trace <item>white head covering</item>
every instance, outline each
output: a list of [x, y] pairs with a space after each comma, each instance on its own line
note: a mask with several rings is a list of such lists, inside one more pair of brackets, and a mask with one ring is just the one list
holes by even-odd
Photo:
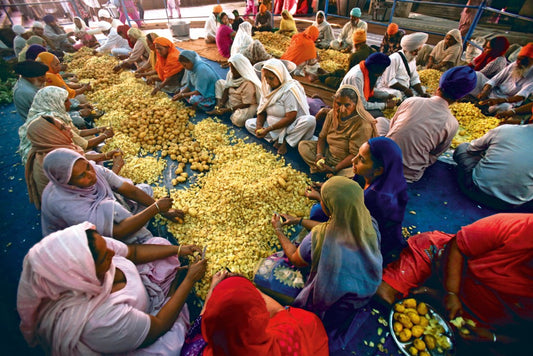
[[20, 35], [24, 33], [26, 31], [24, 27], [20, 25], [14, 25], [13, 27], [12, 25], [12, 30], [15, 34]]
[[110, 20], [111, 16], [108, 10], [104, 9], [100, 9], [98, 12], [98, 17], [101, 18], [109, 18]]
[[428, 34], [426, 33], [421, 32], [417, 32], [407, 35], [403, 36], [400, 43], [403, 50], [407, 52], [415, 51], [417, 49], [423, 46], [426, 42], [428, 38]]
[[265, 110], [270, 104], [276, 102], [290, 90], [295, 96], [297, 101], [306, 115], [309, 115], [309, 108], [304, 88], [302, 87], [300, 83], [292, 78], [286, 67], [281, 60], [275, 59], [270, 59], [265, 62], [262, 68], [271, 71], [278, 78], [281, 83], [279, 87], [273, 90], [271, 88], [268, 84], [264, 75], [262, 76], [261, 91], [261, 100], [257, 112], [259, 113]]
[[17, 294], [17, 309], [21, 318], [20, 328], [27, 342], [33, 346], [42, 343], [48, 354], [59, 355], [97, 355], [79, 339], [85, 324], [95, 309], [106, 301], [111, 292], [116, 267], [112, 263], [102, 282], [97, 278], [94, 260], [88, 245], [86, 230], [95, 228], [92, 224], [85, 222], [47, 236], [30, 249], [23, 262], [23, 268]]
[[35, 21], [32, 25], [32, 27], [44, 29], [44, 27], [43, 23], [39, 21]]
[[457, 42], [458, 44], [462, 45], [462, 39], [460, 31], [457, 29], [453, 29], [448, 32], [447, 31], [447, 35], [451, 35]]
[[85, 23], [81, 17], [77, 17], [77, 16], [73, 18], [76, 19], [78, 19], [81, 24], [81, 28], [78, 28], [75, 22], [74, 23], [75, 28], [75, 32], [87, 31], [87, 27]]
[[238, 53], [231, 56], [228, 61], [234, 66], [241, 76], [240, 78], [236, 79], [233, 78], [233, 75], [231, 69], [227, 74], [225, 88], [234, 87], [238, 87], [246, 80], [251, 82], [255, 85], [256, 89], [256, 98], [258, 103], [260, 102], [261, 94], [261, 82], [258, 78], [253, 67], [248, 59], [243, 54]]
[[[326, 21], [326, 17], [324, 11], [321, 10], [316, 12], [315, 20], [312, 24], [312, 26], [314, 26], [318, 28], [320, 30], [324, 27], [325, 27], [330, 24]], [[319, 25], [317, 19], [319, 15], [322, 15], [324, 18], [323, 22], [320, 24]]]
[[228, 19], [233, 20], [235, 20], [235, 16], [232, 12], [228, 12], [230, 13], [227, 13]]
[[253, 39], [251, 35], [252, 30], [252, 26], [249, 22], [245, 21], [240, 24], [232, 45], [231, 48], [231, 54], [232, 56], [237, 53], [241, 53], [247, 49], [252, 43]]
[[101, 21], [97, 23], [97, 27], [102, 31], [107, 31], [111, 29], [112, 27], [111, 23], [110, 23], [106, 21]]

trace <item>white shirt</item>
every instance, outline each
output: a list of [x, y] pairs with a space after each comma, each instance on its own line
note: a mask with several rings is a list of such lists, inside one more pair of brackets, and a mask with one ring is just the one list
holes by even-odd
[[216, 37], [217, 30], [218, 26], [217, 21], [215, 16], [212, 12], [207, 20], [206, 20], [204, 28], [207, 38], [207, 36]]
[[127, 40], [120, 36], [115, 28], [112, 28], [104, 43], [100, 47], [95, 50], [98, 52], [108, 52], [115, 48], [120, 48], [131, 49]]
[[389, 56], [391, 62], [390, 66], [386, 68], [379, 81], [376, 87], [381, 88], [390, 88], [397, 83], [403, 86], [408, 88], [412, 87], [417, 84], [421, 83], [419, 76], [417, 72], [416, 63], [416, 58], [413, 58], [408, 64], [411, 74], [410, 77], [406, 69], [403, 61], [399, 52], [403, 53], [403, 49], [401, 51], [394, 53]]
[[[502, 71], [485, 84], [491, 85], [492, 89], [490, 97], [501, 97], [522, 96], [527, 99], [533, 92], [533, 66], [530, 67], [525, 76], [517, 80], [512, 74], [513, 69], [518, 65], [514, 62], [510, 64]], [[514, 107], [521, 103], [513, 103]]]
[[[385, 109], [386, 104], [383, 102], [368, 102], [364, 96], [364, 76], [360, 68], [359, 63], [357, 65], [351, 68], [345, 76], [342, 81], [341, 86], [346, 84], [355, 86], [358, 90], [360, 94], [363, 105], [366, 110], [381, 110]], [[386, 98], [389, 94], [385, 92], [375, 89], [374, 92], [374, 98]], [[378, 77], [378, 83], [380, 80]]]

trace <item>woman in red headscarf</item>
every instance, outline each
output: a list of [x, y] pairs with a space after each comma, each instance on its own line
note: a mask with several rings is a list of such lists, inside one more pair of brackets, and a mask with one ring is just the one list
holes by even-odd
[[507, 60], [504, 56], [509, 46], [508, 40], [503, 36], [499, 36], [493, 38], [485, 44], [484, 51], [469, 64], [474, 70], [482, 73], [486, 78], [490, 79], [505, 68], [508, 64]]
[[179, 61], [180, 52], [171, 41], [163, 37], [158, 37], [153, 41], [155, 47], [157, 59], [156, 60], [155, 69], [161, 82], [156, 82], [154, 90], [152, 91], [152, 95], [155, 95], [158, 91], [162, 90], [166, 92], [174, 92], [179, 89], [181, 80], [184, 72], [184, 68]]
[[197, 356], [226, 355], [239, 356], [243, 355], [296, 356], [317, 356], [328, 355], [328, 339], [321, 321], [315, 314], [298, 308], [285, 308], [269, 297], [261, 294], [250, 281], [243, 277], [237, 276], [230, 277], [226, 271], [215, 274], [201, 315], [194, 323], [188, 333], [185, 345], [182, 350], [181, 356]]
[[[315, 46], [315, 42], [318, 38], [319, 34], [318, 28], [314, 26], [309, 26], [304, 32], [296, 34], [292, 37], [291, 42], [285, 53], [281, 57], [281, 59], [292, 61], [298, 66], [294, 74], [297, 75], [303, 75], [303, 70], [314, 72], [318, 69], [317, 50]], [[312, 70], [313, 67], [317, 67], [315, 70]]]

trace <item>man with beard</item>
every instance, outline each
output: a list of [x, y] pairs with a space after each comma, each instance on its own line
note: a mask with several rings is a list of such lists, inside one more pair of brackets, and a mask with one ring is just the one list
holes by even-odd
[[20, 76], [13, 89], [13, 99], [17, 112], [24, 122], [26, 121], [27, 115], [32, 104], [35, 95], [39, 89], [43, 88], [46, 80], [45, 75], [48, 70], [48, 66], [40, 62], [36, 62], [31, 60], [25, 60], [27, 61], [20, 62], [15, 65], [14, 70]]
[[367, 31], [367, 22], [360, 20], [361, 14], [360, 8], [353, 8], [350, 13], [350, 22], [346, 23], [343, 28], [338, 38], [330, 43], [330, 48], [340, 51], [344, 52], [348, 52], [352, 50], [353, 42], [353, 36], [354, 32], [358, 29], [362, 29]]
[[74, 32], [66, 32], [62, 27], [57, 24], [57, 20], [54, 16], [49, 14], [43, 17], [43, 21], [45, 22], [44, 31], [44, 35], [53, 42], [55, 47], [63, 51], [72, 53], [76, 51], [73, 46], [74, 40], [69, 37], [74, 36]]
[[510, 110], [514, 107], [518, 106], [533, 93], [533, 72], [532, 68], [533, 60], [533, 42], [530, 42], [521, 49], [515, 62], [510, 64], [501, 72], [486, 83], [478, 97], [481, 100], [478, 105], [488, 107], [488, 113], [498, 113], [504, 111]]
[[419, 96], [429, 97], [423, 90], [417, 70], [416, 56], [429, 37], [427, 33], [417, 32], [403, 37], [401, 41], [401, 50], [390, 55], [391, 65], [386, 69], [377, 85], [378, 89], [389, 93], [400, 99], [407, 97], [411, 97], [414, 95], [413, 88]]

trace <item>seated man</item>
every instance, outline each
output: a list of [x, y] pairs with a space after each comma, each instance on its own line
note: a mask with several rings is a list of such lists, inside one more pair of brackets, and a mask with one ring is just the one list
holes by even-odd
[[390, 55], [402, 49], [400, 45], [402, 37], [406, 34], [404, 30], [399, 29], [398, 24], [392, 23], [387, 27], [387, 31], [383, 37], [381, 45], [379, 51], [385, 54]]
[[358, 29], [363, 29], [367, 31], [368, 24], [364, 21], [360, 20], [361, 14], [360, 8], [353, 8], [350, 13], [350, 21], [345, 24], [338, 38], [330, 43], [330, 48], [341, 51], [345, 52], [349, 52], [352, 48], [353, 44], [352, 40], [354, 31]]
[[[450, 321], [458, 316], [475, 322], [475, 326], [467, 324], [459, 329], [459, 336], [471, 343], [457, 345], [476, 351], [475, 355], [492, 355], [505, 354], [511, 343], [514, 350], [525, 350], [516, 354], [527, 354], [527, 347], [521, 348], [520, 344], [525, 344], [530, 336], [529, 331], [533, 321], [533, 289], [530, 284], [533, 277], [533, 267], [531, 263], [533, 247], [533, 214], [497, 214], [482, 219], [462, 228], [454, 236], [439, 231], [427, 232], [413, 236], [407, 240], [409, 246], [403, 250], [398, 260], [388, 265], [383, 272], [383, 280], [376, 294], [389, 303], [393, 303], [399, 295], [406, 296], [410, 293], [430, 292], [441, 299]], [[436, 289], [424, 287], [420, 288], [428, 279]], [[465, 350], [458, 349], [457, 354], [470, 354]]]
[[208, 43], [216, 43], [216, 36], [218, 27], [218, 23], [217, 18], [220, 13], [223, 12], [221, 5], [217, 5], [213, 7], [213, 10], [206, 21], [204, 26], [205, 36], [205, 42]]
[[460, 64], [462, 52], [462, 39], [459, 30], [453, 29], [448, 32], [443, 40], [442, 40], [434, 47], [429, 56], [427, 67], [427, 69], [436, 69], [442, 71], [444, 71]]
[[108, 10], [104, 9], [100, 9], [98, 12], [98, 20], [101, 21], [105, 21], [110, 23], [112, 28], [116, 29], [120, 26], [125, 24], [118, 19], [112, 18]]
[[57, 20], [54, 16], [49, 14], [43, 17], [43, 21], [45, 22], [44, 31], [44, 35], [53, 42], [54, 46], [58, 49], [67, 52], [74, 52], [76, 51], [73, 45], [75, 41], [69, 37], [74, 36], [74, 32], [67, 33], [62, 27], [57, 24]]
[[468, 197], [489, 207], [499, 210], [506, 210], [521, 206], [528, 206], [533, 207], [533, 156], [531, 152], [530, 144], [533, 137], [533, 123], [524, 125], [503, 125], [491, 130], [484, 136], [469, 143], [464, 143], [458, 146], [454, 153], [454, 159], [458, 165], [458, 178], [460, 188]]
[[441, 77], [438, 89], [434, 97], [429, 98], [413, 97], [406, 100], [400, 105], [394, 116], [390, 121], [390, 129], [388, 120], [382, 116], [378, 118], [378, 131], [380, 135], [385, 135], [395, 141], [400, 147], [402, 151], [404, 171], [404, 176], [408, 182], [418, 181], [422, 176], [426, 168], [435, 163], [438, 157], [448, 149], [458, 129], [457, 119], [453, 116], [448, 106], [469, 93], [476, 86], [476, 74], [472, 68], [465, 66], [459, 66], [446, 71]]
[[516, 106], [520, 106], [523, 101], [533, 93], [533, 43], [530, 43], [521, 49], [516, 61], [510, 64], [501, 72], [486, 83], [478, 97], [481, 106], [488, 106], [489, 113], [497, 113], [511, 109]]
[[353, 52], [349, 58], [349, 66], [348, 70], [367, 58], [376, 51], [366, 44], [367, 36], [366, 31], [362, 29], [357, 29], [354, 33], [352, 38], [353, 44]]
[[391, 65], [386, 69], [377, 85], [378, 89], [389, 93], [400, 99], [407, 97], [413, 97], [413, 88], [419, 96], [430, 96], [424, 93], [417, 70], [416, 56], [421, 48], [428, 39], [427, 33], [418, 32], [403, 36], [401, 43], [402, 49], [398, 52], [394, 53], [390, 55]]
[[17, 112], [24, 122], [25, 122], [34, 97], [38, 90], [44, 87], [46, 80], [46, 73], [48, 70], [48, 66], [40, 62], [28, 60], [19, 63], [15, 65], [14, 70], [20, 76], [13, 88], [13, 101], [16, 108]]
[[273, 29], [274, 23], [273, 16], [270, 11], [268, 11], [266, 6], [264, 5], [260, 5], [259, 8], [259, 12], [256, 16], [255, 21], [253, 28], [253, 32], [259, 31], [261, 32], [265, 32], [272, 31]]
[[132, 49], [129, 45], [129, 41], [124, 38], [118, 34], [117, 29], [113, 28], [111, 24], [107, 21], [101, 21], [98, 23], [98, 27], [101, 31], [107, 37], [101, 46], [94, 50], [94, 54], [101, 53], [112, 52], [110, 53], [117, 56], [124, 55], [128, 55]]
[[[393, 108], [397, 104], [388, 93], [381, 91], [373, 90], [380, 76], [391, 63], [389, 57], [382, 53], [373, 53], [366, 59], [349, 70], [342, 81], [341, 86], [346, 84], [355, 86], [359, 92], [361, 100], [365, 109], [375, 116], [382, 115], [380, 111], [386, 108]], [[371, 97], [375, 100], [381, 101], [368, 101]]]

